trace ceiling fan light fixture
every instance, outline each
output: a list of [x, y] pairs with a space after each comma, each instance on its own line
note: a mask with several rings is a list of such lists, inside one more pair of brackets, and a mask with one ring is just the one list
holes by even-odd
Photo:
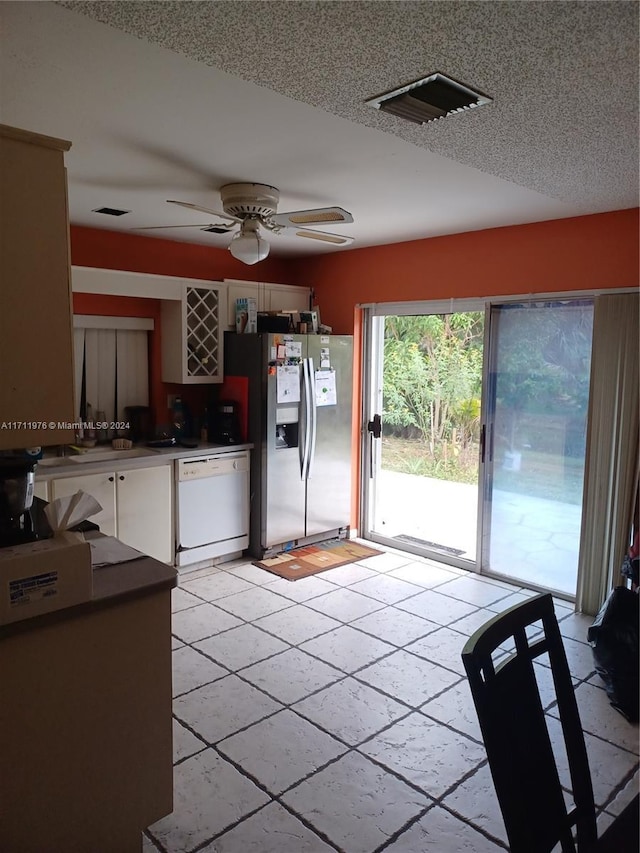
[[248, 265], [253, 265], [265, 259], [269, 255], [270, 245], [265, 239], [260, 236], [259, 229], [259, 222], [250, 219], [243, 222], [240, 231], [231, 241], [229, 245], [229, 250], [233, 257], [242, 262]]

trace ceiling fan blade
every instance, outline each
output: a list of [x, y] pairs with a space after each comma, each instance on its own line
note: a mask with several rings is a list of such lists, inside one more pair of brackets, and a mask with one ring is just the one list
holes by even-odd
[[237, 223], [242, 221], [238, 218], [228, 214], [207, 208], [191, 203], [174, 200], [167, 200], [167, 203], [178, 205], [190, 209], [209, 214]]
[[274, 215], [273, 220], [276, 224], [286, 226], [304, 226], [318, 224], [336, 224], [349, 223], [353, 222], [353, 216], [347, 211], [340, 207], [335, 206], [331, 207], [292, 211]]
[[131, 229], [132, 230], [156, 230], [163, 229], [186, 228], [198, 228], [205, 231], [211, 231], [215, 233], [229, 233], [235, 226], [224, 223], [207, 223], [205, 224], [191, 224], [187, 225], [183, 224], [177, 225], [148, 226], [144, 226]]
[[338, 245], [347, 245], [353, 242], [354, 238], [347, 235], [340, 235], [321, 231], [317, 231], [310, 229], [293, 229], [291, 228], [286, 230], [292, 232], [297, 236], [321, 241]]

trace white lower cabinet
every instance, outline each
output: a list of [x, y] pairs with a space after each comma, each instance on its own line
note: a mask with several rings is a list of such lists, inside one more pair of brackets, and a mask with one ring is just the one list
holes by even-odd
[[173, 488], [172, 465], [164, 465], [156, 467], [133, 469], [117, 473], [116, 484], [117, 535], [120, 540], [158, 560], [172, 564], [174, 556], [173, 513], [172, 492]]
[[173, 481], [171, 464], [144, 468], [139, 468], [53, 479], [50, 485], [50, 500], [69, 495], [81, 490], [93, 496], [103, 507], [102, 511], [91, 518], [105, 535], [115, 536], [123, 542], [160, 561], [167, 563], [173, 563]]
[[81, 490], [95, 498], [103, 508], [99, 513], [90, 517], [90, 521], [95, 523], [99, 526], [102, 533], [109, 536], [116, 536], [116, 509], [115, 472], [110, 472], [95, 474], [89, 474], [57, 479], [53, 479], [50, 483], [50, 501], [66, 496], [70, 496]]

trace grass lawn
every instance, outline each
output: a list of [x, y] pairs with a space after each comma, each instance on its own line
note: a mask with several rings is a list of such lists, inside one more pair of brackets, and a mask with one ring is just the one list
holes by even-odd
[[[580, 505], [582, 498], [584, 463], [582, 459], [526, 449], [522, 451], [520, 470], [505, 469], [500, 462], [493, 467], [493, 487], [507, 491]], [[382, 440], [382, 469], [453, 482], [476, 484], [478, 480], [479, 446], [475, 444], [464, 450], [449, 446], [441, 446], [434, 457], [430, 454], [428, 445], [420, 440], [384, 436]]]

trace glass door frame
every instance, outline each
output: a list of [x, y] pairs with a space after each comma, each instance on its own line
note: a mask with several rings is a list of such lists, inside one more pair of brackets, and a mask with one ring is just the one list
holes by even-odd
[[[363, 348], [361, 453], [360, 504], [359, 527], [364, 537], [373, 542], [477, 573], [481, 571], [480, 554], [482, 532], [484, 500], [480, 499], [483, 481], [484, 452], [482, 448], [479, 459], [477, 515], [476, 522], [476, 556], [474, 560], [464, 559], [438, 551], [404, 542], [400, 550], [397, 540], [372, 531], [375, 496], [370, 480], [381, 460], [381, 443], [372, 437], [369, 425], [374, 412], [382, 413], [382, 391], [381, 384], [384, 356], [384, 318], [390, 316], [407, 316], [472, 312], [484, 312], [485, 318], [483, 350], [482, 387], [486, 386], [488, 317], [491, 304], [482, 298], [422, 302], [380, 303], [370, 306], [363, 306], [362, 343]], [[485, 399], [481, 395], [481, 424], [484, 424]]]
[[[483, 474], [482, 515], [482, 527], [478, 527], [479, 541], [478, 562], [479, 572], [485, 577], [511, 583], [542, 592], [551, 592], [557, 598], [575, 602], [577, 589], [577, 577], [575, 592], [569, 593], [564, 590], [541, 585], [530, 578], [520, 578], [500, 572], [491, 566], [493, 500], [497, 460], [495, 455], [496, 387], [500, 349], [499, 322], [500, 309], [509, 306], [526, 308], [535, 306], [546, 307], [552, 309], [581, 302], [586, 305], [590, 302], [593, 311], [594, 293], [576, 293], [564, 296], [556, 295], [545, 297], [541, 295], [532, 295], [518, 299], [499, 300], [495, 299], [487, 303], [486, 324], [486, 346], [483, 378], [482, 413], [482, 423], [487, 433], [483, 453], [487, 459]], [[491, 321], [494, 313], [497, 321]], [[592, 390], [590, 386], [589, 396]]]
[[[491, 483], [486, 475], [485, 457], [491, 437], [488, 432], [490, 398], [490, 368], [493, 357], [490, 316], [492, 307], [512, 303], [553, 302], [567, 300], [593, 299], [600, 294], [610, 294], [621, 291], [608, 290], [586, 290], [443, 300], [365, 304], [358, 307], [363, 311], [362, 335], [361, 459], [359, 527], [363, 537], [392, 548], [480, 574], [485, 577], [508, 582], [509, 578], [491, 571], [484, 559], [487, 553], [486, 527], [490, 514]], [[383, 337], [383, 317], [390, 316], [458, 313], [467, 311], [485, 311], [481, 407], [481, 446], [479, 464], [476, 555], [475, 561], [461, 559], [404, 542], [401, 548], [396, 540], [371, 531], [374, 502], [373, 489], [370, 484], [372, 463], [376, 453], [378, 465], [380, 460], [380, 446], [375, 448], [368, 427], [369, 419], [375, 410], [373, 384], [376, 374], [381, 378], [382, 367], [380, 360], [384, 358]], [[574, 601], [576, 596], [554, 591], [556, 598]], [[529, 588], [547, 592], [547, 588], [527, 582]], [[378, 344], [377, 349], [378, 362], [374, 364], [374, 344]], [[514, 585], [523, 585], [514, 579]]]

